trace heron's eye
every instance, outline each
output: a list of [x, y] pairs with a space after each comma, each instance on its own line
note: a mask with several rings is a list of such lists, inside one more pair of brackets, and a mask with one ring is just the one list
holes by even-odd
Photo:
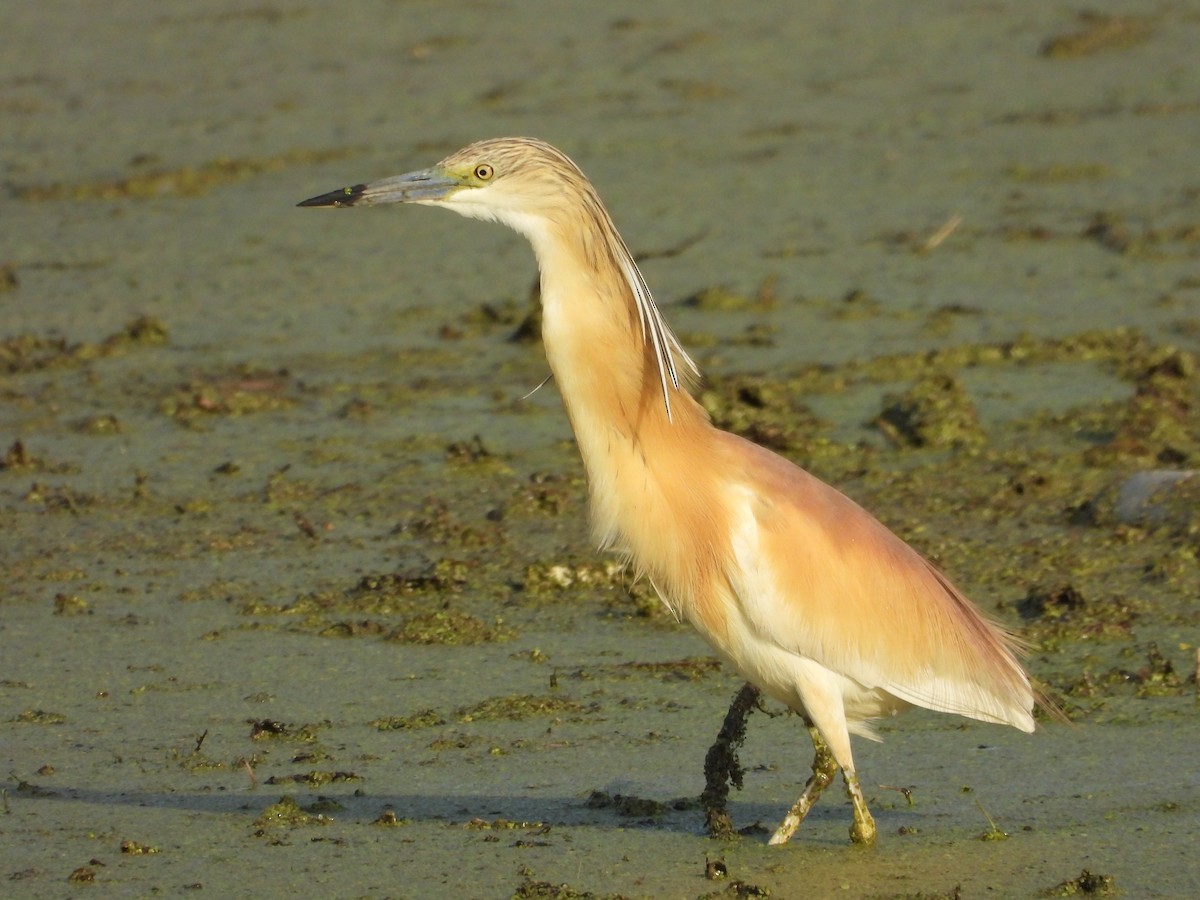
[[493, 167], [488, 164], [480, 164], [475, 167], [473, 174], [479, 181], [485, 181], [489, 180], [493, 177], [494, 171]]

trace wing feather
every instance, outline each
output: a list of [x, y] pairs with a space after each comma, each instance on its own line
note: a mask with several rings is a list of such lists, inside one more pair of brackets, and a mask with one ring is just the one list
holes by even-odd
[[736, 565], [727, 575], [746, 618], [758, 636], [872, 689], [880, 689], [915, 705], [1032, 730], [1033, 693], [1005, 632], [982, 615], [935, 567], [852, 500], [786, 460], [732, 435], [726, 438], [743, 446], [735, 455], [744, 461], [740, 508], [747, 510], [733, 547]]

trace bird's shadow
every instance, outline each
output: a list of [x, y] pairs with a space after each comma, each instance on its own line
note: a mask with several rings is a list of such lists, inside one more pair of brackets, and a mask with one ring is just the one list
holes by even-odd
[[[100, 807], [134, 807], [227, 816], [244, 819], [246, 826], [256, 826], [265, 812], [285, 796], [293, 797], [300, 809], [324, 814], [337, 821], [370, 825], [388, 812], [401, 821], [458, 825], [503, 822], [510, 826], [545, 827], [642, 828], [679, 834], [706, 835], [704, 810], [697, 798], [681, 798], [662, 801], [599, 791], [577, 796], [522, 796], [511, 794], [366, 793], [350, 784], [334, 784], [322, 789], [288, 784], [205, 791], [104, 790], [85, 787], [47, 786], [21, 782], [7, 790], [7, 798], [12, 807], [49, 803], [72, 803]], [[773, 803], [731, 803], [731, 816], [748, 837], [760, 836], [764, 843], [772, 828], [766, 826], [782, 815], [784, 810]], [[814, 810], [806, 823], [811, 828], [837, 816], [838, 809]]]

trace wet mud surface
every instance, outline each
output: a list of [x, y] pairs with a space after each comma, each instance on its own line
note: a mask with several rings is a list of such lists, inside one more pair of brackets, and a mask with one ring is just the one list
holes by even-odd
[[[767, 5], [750, 12], [710, 5], [581, 7], [548, 22], [520, 4], [472, 4], [466, 17], [432, 3], [321, 6], [228, 4], [184, 13], [129, 1], [94, 19], [53, 1], [12, 16], [13, 51], [0, 66], [0, 102], [9, 135], [0, 245], [0, 740], [7, 766], [0, 812], [0, 875], [12, 896], [104, 895], [582, 897], [1192, 896], [1199, 891], [1200, 401], [1200, 81], [1192, 61], [1200, 15], [1136, 2], [1102, 15], [1060, 3], [865, 7]], [[872, 851], [849, 846], [850, 806], [831, 790], [786, 848], [765, 842], [808, 776], [810, 748], [803, 723], [774, 705], [749, 714], [728, 841], [705, 836], [705, 755], [741, 682], [588, 539], [582, 470], [552, 382], [521, 400], [544, 376], [528, 247], [513, 234], [424, 208], [315, 213], [293, 204], [322, 190], [428, 165], [470, 139], [512, 133], [536, 134], [565, 148], [594, 179], [676, 330], [707, 375], [700, 397], [718, 423], [792, 458], [871, 509], [1030, 645], [1028, 669], [1070, 721], [1044, 720], [1035, 736], [919, 711], [882, 724], [884, 742], [854, 747], [881, 836]]]

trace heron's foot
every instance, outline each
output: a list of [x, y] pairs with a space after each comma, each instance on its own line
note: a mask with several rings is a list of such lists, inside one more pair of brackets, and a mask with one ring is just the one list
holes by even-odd
[[869, 812], [864, 810], [862, 814], [855, 810], [853, 823], [850, 829], [850, 835], [853, 843], [868, 846], [875, 845], [877, 829], [873, 818]]
[[853, 772], [843, 770], [843, 774], [845, 779], [847, 792], [853, 804], [853, 822], [850, 829], [850, 836], [853, 843], [870, 846], [875, 843], [877, 830], [874, 820], [866, 804], [857, 775]]

